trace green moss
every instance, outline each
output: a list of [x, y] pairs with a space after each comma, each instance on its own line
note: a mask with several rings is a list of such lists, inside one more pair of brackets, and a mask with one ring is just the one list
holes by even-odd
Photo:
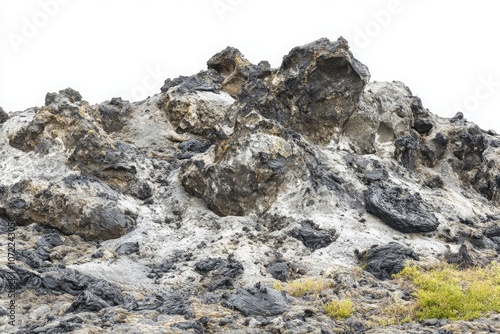
[[500, 264], [492, 263], [484, 268], [473, 268], [465, 270], [460, 270], [454, 266], [446, 264], [434, 269], [427, 271], [413, 265], [406, 266], [403, 271], [395, 276], [404, 280], [409, 280], [414, 287], [415, 291], [414, 295], [416, 299], [415, 315], [416, 319], [443, 318], [454, 320], [463, 320], [474, 319], [495, 312], [500, 312]]
[[327, 281], [323, 278], [319, 279], [306, 278], [289, 282], [284, 285], [279, 284], [275, 284], [274, 287], [277, 290], [283, 290], [289, 294], [295, 297], [301, 297], [305, 295], [312, 294], [317, 294], [331, 286], [331, 283]]
[[337, 319], [343, 319], [348, 317], [352, 315], [355, 309], [353, 302], [349, 299], [345, 299], [343, 300], [333, 300], [323, 306], [324, 310], [325, 310], [326, 314]]

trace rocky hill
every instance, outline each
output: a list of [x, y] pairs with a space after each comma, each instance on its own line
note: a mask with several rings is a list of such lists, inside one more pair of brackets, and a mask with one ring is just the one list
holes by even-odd
[[[277, 70], [265, 61], [252, 65], [237, 49], [229, 47], [210, 58], [207, 70], [191, 76], [167, 79], [159, 94], [134, 104], [117, 98], [92, 106], [71, 88], [47, 94], [44, 106], [7, 114], [0, 108], [0, 240], [2, 252], [0, 275], [0, 331], [4, 333], [487, 333], [500, 332], [500, 316], [497, 312], [468, 322], [437, 319], [383, 324], [384, 307], [412, 303], [412, 291], [392, 278], [410, 260], [425, 269], [447, 261], [460, 267], [483, 266], [500, 257], [500, 137], [465, 120], [460, 112], [451, 120], [435, 116], [402, 82], [371, 82], [368, 68], [355, 59], [343, 37], [334, 42], [324, 39], [291, 50]], [[330, 317], [325, 306], [332, 299], [350, 300], [354, 306], [348, 317]], [[291, 292], [292, 283], [322, 285], [312, 294]], [[15, 327], [10, 322], [11, 300], [15, 300]]]

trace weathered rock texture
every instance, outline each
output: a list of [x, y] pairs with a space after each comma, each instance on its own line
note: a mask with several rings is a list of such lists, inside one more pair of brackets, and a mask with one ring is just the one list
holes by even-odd
[[[402, 82], [369, 82], [369, 69], [354, 58], [345, 39], [334, 41], [323, 39], [292, 49], [275, 70], [265, 60], [253, 65], [238, 49], [229, 47], [209, 59], [205, 72], [166, 80], [159, 94], [134, 104], [117, 97], [93, 106], [71, 87], [48, 95], [43, 106], [6, 114], [0, 107], [0, 244], [3, 254], [15, 254], [14, 264], [5, 255], [0, 261], [0, 332], [30, 333], [413, 333], [500, 332], [498, 314], [474, 321], [450, 322], [434, 320], [382, 327], [382, 307], [396, 302], [408, 304], [412, 293], [391, 279], [409, 259], [427, 267], [444, 260], [464, 267], [487, 264], [500, 254], [500, 137], [466, 121], [460, 113], [450, 120], [435, 116]], [[312, 278], [326, 283], [323, 291], [296, 298], [278, 288], [292, 280]], [[329, 317], [322, 306], [331, 299], [351, 299], [357, 310], [345, 321]], [[9, 290], [17, 291], [16, 329], [8, 325]]]

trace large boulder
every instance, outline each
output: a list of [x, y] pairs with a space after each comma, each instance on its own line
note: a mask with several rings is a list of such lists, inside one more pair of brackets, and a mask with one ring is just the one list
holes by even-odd
[[88, 239], [97, 239], [104, 240], [120, 237], [135, 227], [136, 214], [126, 202], [122, 195], [98, 180], [72, 175], [55, 182], [47, 183], [39, 181], [26, 180], [9, 186], [2, 186], [0, 192], [0, 212], [21, 223], [34, 223], [54, 227], [68, 234], [76, 234]]
[[434, 214], [427, 212], [423, 206], [420, 196], [410, 193], [410, 191], [404, 188], [382, 183], [375, 183], [369, 187], [365, 194], [366, 208], [368, 212], [376, 216], [389, 226], [403, 233], [428, 232], [436, 230], [439, 224], [437, 219]]
[[163, 93], [158, 103], [158, 107], [164, 111], [170, 123], [178, 133], [189, 133], [204, 136], [212, 136], [219, 126], [223, 123], [229, 108], [235, 100], [227, 93], [220, 90], [221, 86], [220, 82], [221, 78], [214, 70], [209, 70], [190, 77], [182, 77], [171, 80], [167, 80], [162, 88]]
[[140, 179], [138, 175], [139, 163], [136, 157], [136, 149], [130, 145], [118, 142], [107, 133], [101, 124], [100, 115], [102, 115], [106, 129], [110, 132], [117, 131], [122, 125], [113, 123], [112, 117], [111, 107], [115, 108], [117, 112], [129, 113], [131, 111], [123, 111], [131, 108], [128, 104], [118, 99], [102, 104], [97, 111], [86, 102], [77, 91], [68, 88], [57, 93], [48, 93], [46, 97], [46, 105], [38, 111], [30, 122], [11, 135], [9, 142], [11, 146], [26, 152], [35, 152], [42, 155], [48, 155], [53, 146], [65, 152], [67, 159], [66, 163], [71, 168], [84, 174], [96, 177], [126, 193], [137, 194], [137, 190], [144, 186], [145, 181]]
[[363, 269], [368, 272], [369, 272], [379, 279], [384, 280], [390, 279], [393, 275], [402, 271], [405, 265], [405, 261], [410, 259], [419, 261], [419, 256], [414, 251], [395, 242], [390, 242], [389, 244], [382, 246], [375, 246], [362, 252], [357, 251], [357, 258], [361, 261]]
[[219, 215], [245, 215], [251, 212], [263, 213], [271, 206], [280, 190], [289, 181], [289, 172], [303, 165], [302, 158], [296, 153], [300, 150], [293, 142], [287, 140], [288, 135], [281, 126], [262, 117], [257, 112], [253, 112], [241, 119], [231, 137], [219, 143], [215, 149], [208, 151], [204, 155], [184, 166], [182, 174], [182, 184], [187, 192], [203, 199], [209, 208]]
[[268, 104], [278, 103], [279, 105], [272, 107], [267, 107], [260, 110], [265, 117], [276, 120], [282, 124], [300, 133], [314, 143], [325, 144], [331, 141], [336, 130], [341, 129], [349, 119], [356, 108], [364, 88], [370, 77], [368, 68], [354, 58], [345, 39], [341, 38], [334, 42], [324, 38], [312, 43], [292, 49], [289, 54], [285, 56], [276, 76], [273, 80], [272, 95], [276, 96], [276, 103], [271, 100]]

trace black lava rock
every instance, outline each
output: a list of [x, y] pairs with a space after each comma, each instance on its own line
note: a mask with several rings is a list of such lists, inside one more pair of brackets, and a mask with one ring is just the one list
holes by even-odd
[[438, 220], [433, 214], [426, 211], [421, 203], [421, 199], [407, 190], [400, 187], [397, 187], [386, 184], [373, 184], [365, 193], [366, 208], [368, 212], [378, 217], [385, 223], [395, 229], [403, 233], [430, 232], [436, 230], [439, 224]]
[[4, 109], [0, 107], [0, 124], [3, 123], [8, 120], [9, 116], [4, 110]]
[[291, 236], [301, 241], [307, 247], [314, 250], [326, 247], [332, 243], [335, 239], [335, 235], [334, 232], [326, 230], [322, 230], [316, 227], [312, 221], [307, 220], [307, 221], [302, 222], [300, 227], [294, 228], [291, 232]]
[[116, 248], [115, 252], [118, 254], [123, 255], [128, 255], [139, 252], [139, 246], [138, 242], [127, 242], [120, 245], [120, 246]]
[[288, 263], [284, 262], [277, 262], [273, 264], [272, 264], [268, 267], [268, 271], [272, 276], [275, 279], [277, 279], [284, 282], [287, 281], [288, 277]]
[[392, 242], [384, 246], [375, 246], [361, 253], [356, 251], [358, 259], [362, 262], [364, 269], [372, 274], [379, 279], [382, 280], [390, 279], [392, 275], [400, 272], [404, 267], [405, 260], [410, 259], [419, 260], [419, 256], [412, 250], [394, 242]]
[[211, 278], [207, 287], [208, 291], [212, 291], [222, 289], [233, 288], [233, 279], [241, 276], [244, 270], [243, 265], [231, 256], [226, 260], [218, 258], [208, 258], [200, 261], [195, 264], [195, 271], [207, 278], [207, 277]]
[[237, 292], [229, 296], [227, 304], [230, 308], [236, 309], [243, 313], [246, 316], [275, 316], [281, 314], [287, 310], [288, 310], [289, 306], [284, 293], [275, 290], [271, 288], [262, 287], [259, 282], [252, 288], [244, 289], [240, 288]]

